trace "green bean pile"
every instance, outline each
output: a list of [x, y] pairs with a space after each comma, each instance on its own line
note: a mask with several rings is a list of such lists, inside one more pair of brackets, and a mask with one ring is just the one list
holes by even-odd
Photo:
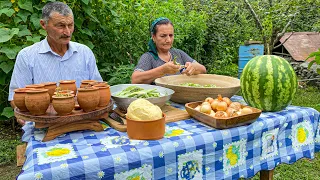
[[136, 86], [130, 86], [128, 87], [117, 94], [114, 96], [118, 97], [133, 98], [149, 98], [160, 97], [160, 93], [158, 92], [156, 88], [150, 89], [144, 89], [140, 87]]

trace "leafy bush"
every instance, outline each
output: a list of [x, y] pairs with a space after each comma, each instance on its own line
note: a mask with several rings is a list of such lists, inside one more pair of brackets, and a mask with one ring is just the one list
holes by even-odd
[[108, 84], [112, 85], [121, 84], [130, 84], [131, 82], [131, 75], [134, 69], [134, 64], [119, 64], [115, 65], [112, 63], [105, 63], [103, 64], [104, 68], [99, 70], [103, 78], [104, 79], [108, 79]]

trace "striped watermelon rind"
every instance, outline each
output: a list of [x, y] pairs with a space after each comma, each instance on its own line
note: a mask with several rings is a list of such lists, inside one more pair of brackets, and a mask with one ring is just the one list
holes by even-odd
[[245, 66], [240, 79], [241, 91], [244, 99], [250, 106], [258, 108], [264, 111], [279, 111], [290, 105], [295, 94], [297, 90], [297, 77], [292, 67], [288, 62], [288, 61], [281, 57], [273, 55], [264, 55], [260, 56], [257, 56], [250, 60]]

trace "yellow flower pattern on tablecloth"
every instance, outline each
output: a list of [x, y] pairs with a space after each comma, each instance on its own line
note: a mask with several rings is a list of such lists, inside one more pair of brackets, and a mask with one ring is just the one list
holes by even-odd
[[313, 124], [309, 120], [305, 120], [301, 122], [292, 126], [291, 138], [292, 142], [292, 146], [295, 151], [299, 151], [299, 149], [303, 146], [309, 145], [313, 145], [314, 143], [314, 135]]
[[97, 174], [99, 179], [102, 179], [104, 177], [105, 173], [103, 171], [99, 171]]
[[183, 129], [175, 127], [166, 127], [166, 128], [165, 132], [164, 137], [168, 138], [177, 136], [188, 135], [193, 134]]
[[63, 161], [69, 159], [76, 158], [77, 156], [73, 148], [70, 144], [57, 144], [54, 146], [49, 147], [45, 147], [37, 148], [36, 150], [38, 159], [38, 163], [39, 165], [44, 164], [46, 164], [54, 162]]
[[36, 180], [41, 180], [43, 178], [43, 174], [41, 172], [37, 172], [34, 177], [35, 179]]
[[226, 155], [230, 162], [230, 165], [233, 166], [238, 162], [238, 155], [232, 152], [233, 148], [233, 146], [229, 146], [228, 150], [227, 151]]
[[308, 131], [304, 128], [303, 127], [299, 127], [297, 133], [297, 138], [298, 142], [302, 143], [305, 142], [306, 139], [308, 135]]
[[54, 148], [52, 149], [51, 149], [47, 152], [46, 153], [47, 156], [62, 156], [70, 153], [70, 150], [66, 148]]
[[115, 174], [114, 177], [115, 180], [151, 180], [152, 178], [152, 166], [144, 164], [142, 167], [138, 168], [123, 172]]
[[246, 149], [246, 141], [245, 139], [241, 139], [241, 140], [233, 142], [229, 144], [225, 144], [223, 148], [223, 159], [221, 158], [223, 161], [223, 169], [224, 173], [228, 173], [231, 169], [239, 166], [245, 163], [245, 158], [247, 154]]
[[175, 129], [173, 130], [172, 130], [168, 132], [166, 132], [165, 136], [173, 137], [174, 136], [178, 136], [184, 133], [184, 130], [180, 129]]

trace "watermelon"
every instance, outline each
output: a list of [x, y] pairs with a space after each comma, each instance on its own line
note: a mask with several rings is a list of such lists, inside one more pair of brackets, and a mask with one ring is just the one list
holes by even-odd
[[297, 77], [291, 65], [283, 58], [278, 56], [272, 55], [263, 55], [261, 56], [257, 56], [251, 59], [246, 65], [243, 70], [240, 80], [241, 90], [244, 100], [251, 106], [262, 110], [263, 111], [279, 111], [285, 108], [291, 103], [294, 96], [297, 90]]

